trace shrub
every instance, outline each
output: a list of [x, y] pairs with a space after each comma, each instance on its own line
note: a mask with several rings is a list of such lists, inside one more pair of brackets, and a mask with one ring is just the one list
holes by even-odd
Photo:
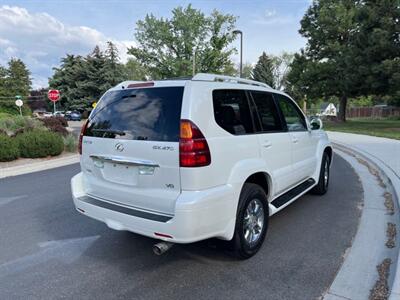
[[2, 134], [0, 134], [0, 161], [4, 162], [5, 161], [10, 161], [15, 159], [18, 158], [19, 154], [18, 144], [17, 144], [16, 140], [6, 135]]
[[13, 134], [10, 136], [14, 137], [27, 131], [25, 128], [20, 128], [16, 130], [15, 130]]
[[41, 120], [46, 127], [48, 128], [53, 126], [60, 125], [67, 128], [68, 124], [66, 120], [66, 119], [60, 116], [55, 116], [57, 117], [52, 116], [54, 117], [49, 117], [41, 119]]
[[44, 129], [43, 123], [39, 121], [30, 117], [22, 116], [8, 116], [10, 117], [0, 118], [0, 129], [6, 132], [10, 135], [12, 135], [18, 130], [22, 128], [25, 131], [36, 129]]
[[65, 136], [69, 133], [68, 132], [65, 127], [69, 125], [68, 124], [64, 117], [50, 117], [49, 118], [45, 118], [41, 120], [46, 128], [47, 128], [52, 131], [60, 134], [64, 136]]
[[77, 150], [78, 143], [77, 136], [76, 138], [73, 134], [69, 134], [63, 138], [65, 150], [68, 152], [76, 152]]
[[68, 127], [68, 122], [65, 118], [61, 116], [58, 116], [54, 118], [58, 119], [60, 124], [64, 127]]
[[33, 130], [17, 135], [15, 138], [18, 143], [19, 150], [21, 157], [32, 158], [44, 157], [49, 156], [55, 156], [61, 154], [64, 148], [63, 140], [61, 136], [55, 133], [43, 130]]
[[63, 136], [67, 136], [68, 134], [68, 132], [66, 128], [59, 124], [51, 127], [49, 127], [50, 132], [51, 131], [57, 133]]

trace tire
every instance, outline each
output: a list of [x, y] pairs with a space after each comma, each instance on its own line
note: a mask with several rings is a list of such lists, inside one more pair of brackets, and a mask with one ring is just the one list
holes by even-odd
[[319, 180], [317, 184], [311, 191], [311, 193], [318, 195], [322, 195], [324, 194], [328, 191], [330, 174], [330, 160], [329, 156], [325, 151], [322, 158], [322, 159], [320, 171]]
[[258, 185], [250, 183], [245, 183], [240, 195], [236, 220], [235, 230], [232, 242], [234, 251], [236, 256], [241, 259], [246, 259], [251, 257], [256, 254], [261, 247], [265, 238], [268, 226], [269, 211], [267, 197], [263, 189]]

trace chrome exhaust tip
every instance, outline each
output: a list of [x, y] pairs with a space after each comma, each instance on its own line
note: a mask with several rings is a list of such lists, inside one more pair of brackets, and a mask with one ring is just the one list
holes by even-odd
[[158, 255], [159, 256], [161, 255], [170, 249], [174, 244], [169, 242], [161, 242], [154, 245], [153, 246], [153, 250], [154, 254]]

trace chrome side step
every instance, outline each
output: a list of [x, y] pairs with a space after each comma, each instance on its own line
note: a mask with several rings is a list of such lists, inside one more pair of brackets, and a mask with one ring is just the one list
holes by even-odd
[[277, 208], [281, 207], [282, 206], [293, 199], [295, 197], [303, 192], [310, 187], [315, 184], [315, 180], [311, 178], [310, 178], [291, 189], [272, 201], [271, 204]]

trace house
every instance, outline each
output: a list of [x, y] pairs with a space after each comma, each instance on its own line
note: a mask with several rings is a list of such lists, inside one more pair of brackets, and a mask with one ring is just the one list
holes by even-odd
[[337, 116], [337, 109], [333, 103], [322, 103], [320, 107], [319, 113], [316, 115], [321, 116]]

